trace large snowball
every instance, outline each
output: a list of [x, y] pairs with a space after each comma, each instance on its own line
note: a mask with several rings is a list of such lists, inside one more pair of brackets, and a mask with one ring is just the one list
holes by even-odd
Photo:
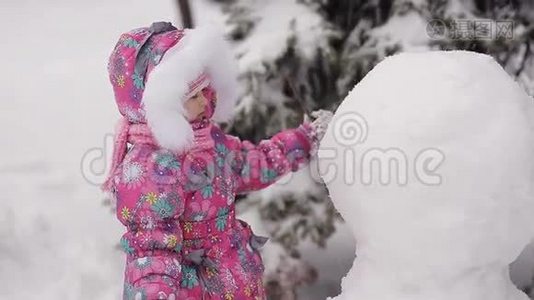
[[343, 293], [336, 300], [505, 300], [528, 299], [510, 282], [508, 267], [534, 235], [534, 177], [533, 102], [525, 93], [490, 56], [462, 51], [446, 52], [406, 53], [389, 57], [375, 67], [352, 91], [338, 109], [321, 144], [320, 167], [335, 205], [352, 229], [357, 241], [357, 259], [342, 284]]

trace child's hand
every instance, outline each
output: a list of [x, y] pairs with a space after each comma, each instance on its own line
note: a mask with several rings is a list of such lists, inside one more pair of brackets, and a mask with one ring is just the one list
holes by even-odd
[[330, 111], [321, 109], [313, 112], [310, 114], [315, 118], [314, 120], [311, 124], [314, 128], [316, 131], [316, 136], [319, 141], [322, 139], [326, 132], [328, 125], [333, 117], [333, 113]]
[[313, 112], [312, 111], [311, 115], [315, 119], [309, 124], [313, 128], [314, 136], [315, 134], [314, 141], [310, 150], [310, 155], [315, 156], [318, 151], [319, 143], [322, 139], [326, 132], [328, 126], [334, 114], [330, 111], [321, 109]]

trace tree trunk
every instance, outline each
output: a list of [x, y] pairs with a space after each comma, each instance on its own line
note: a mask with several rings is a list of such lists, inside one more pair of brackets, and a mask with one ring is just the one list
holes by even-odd
[[191, 11], [190, 5], [188, 0], [177, 0], [178, 5], [180, 12], [182, 20], [182, 24], [183, 28], [193, 28], [194, 26], [193, 21], [193, 17]]

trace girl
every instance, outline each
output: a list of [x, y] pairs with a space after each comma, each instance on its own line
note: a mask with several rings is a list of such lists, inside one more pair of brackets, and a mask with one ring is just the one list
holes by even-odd
[[136, 29], [121, 36], [110, 58], [108, 67], [118, 107], [123, 118], [117, 131], [111, 171], [102, 189], [112, 192], [117, 202], [117, 217], [127, 230], [119, 242], [127, 256], [123, 299], [266, 299], [261, 277], [264, 267], [258, 250], [267, 240], [253, 234], [248, 224], [235, 218], [234, 199], [236, 194], [261, 189], [270, 185], [282, 176], [307, 164], [331, 116], [321, 112], [313, 123], [306, 122], [297, 128], [284, 131], [256, 145], [226, 134], [215, 125], [213, 121], [227, 121], [234, 107], [237, 96], [236, 70], [229, 47], [220, 36], [207, 29], [178, 30], [169, 23], [154, 23], [151, 27]]

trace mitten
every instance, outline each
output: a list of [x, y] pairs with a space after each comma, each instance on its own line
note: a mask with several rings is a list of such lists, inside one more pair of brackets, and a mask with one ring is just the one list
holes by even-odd
[[313, 143], [310, 153], [313, 157], [318, 151], [319, 143], [322, 139], [326, 133], [326, 131], [331, 120], [332, 120], [333, 114], [331, 111], [321, 109], [313, 112], [310, 114], [315, 118], [311, 125], [315, 133], [315, 137], [316, 143]]

